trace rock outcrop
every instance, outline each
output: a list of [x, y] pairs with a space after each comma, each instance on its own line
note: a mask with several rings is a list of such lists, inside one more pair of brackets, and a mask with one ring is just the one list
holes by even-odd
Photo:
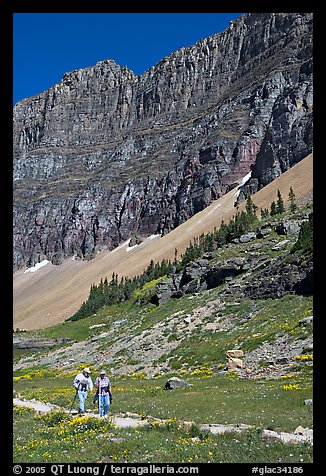
[[66, 73], [60, 82], [41, 94], [21, 101], [14, 106], [14, 269], [33, 265], [47, 258], [57, 265], [69, 256], [90, 259], [103, 248], [111, 249], [132, 236], [145, 236], [167, 233], [229, 190], [246, 175], [252, 173], [249, 182], [243, 186], [238, 200], [259, 189], [312, 152], [313, 71], [312, 66], [312, 13], [254, 13], [243, 16], [222, 33], [201, 40], [193, 46], [181, 49], [163, 59], [140, 76], [110, 60], [102, 61], [91, 67]]
[[166, 383], [163, 389], [170, 390], [178, 388], [189, 387], [192, 385], [186, 381], [177, 377], [171, 377]]
[[240, 358], [244, 356], [244, 354], [243, 350], [239, 349], [238, 349], [227, 350], [226, 355], [228, 360], [227, 363], [227, 367], [228, 371], [235, 371], [244, 367], [244, 363], [242, 359]]
[[39, 338], [35, 337], [33, 338], [17, 337], [13, 336], [13, 347], [19, 349], [40, 350], [38, 349], [50, 348], [54, 347], [54, 346], [72, 342], [72, 339], [68, 338]]
[[[251, 273], [241, 285], [241, 291], [243, 295], [254, 299], [280, 298], [290, 293], [309, 296], [313, 294], [313, 255], [309, 253], [303, 256], [299, 253], [291, 253], [281, 254], [277, 257], [272, 259], [266, 254], [266, 249], [262, 254], [258, 250], [252, 254], [223, 259], [219, 259], [219, 250], [209, 253], [205, 253], [202, 258], [189, 262], [179, 273], [174, 272], [158, 282], [154, 293], [151, 299], [152, 303], [157, 305], [164, 304], [172, 298], [179, 298], [185, 295], [198, 293], [224, 284], [226, 292], [231, 292], [236, 277], [249, 272]], [[250, 233], [253, 237], [250, 242], [264, 240], [273, 229], [278, 235], [283, 235], [286, 229], [288, 234], [298, 238], [300, 225], [308, 219], [312, 220], [312, 214], [307, 216], [303, 214], [301, 218], [267, 222], [255, 233]], [[272, 251], [278, 251], [288, 245], [288, 240], [282, 240], [270, 247]], [[242, 237], [250, 235], [247, 233], [234, 240], [230, 243], [236, 244], [249, 242]]]

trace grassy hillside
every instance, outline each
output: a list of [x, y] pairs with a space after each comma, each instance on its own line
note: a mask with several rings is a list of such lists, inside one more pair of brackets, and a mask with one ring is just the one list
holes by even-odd
[[[149, 427], [135, 430], [115, 428], [109, 419], [104, 421], [87, 416], [75, 419], [59, 412], [45, 416], [18, 407], [14, 409], [14, 462], [108, 462], [281, 462], [296, 463], [312, 461], [312, 448], [307, 444], [287, 445], [278, 442], [264, 441], [261, 437], [262, 429], [292, 432], [299, 426], [313, 428], [312, 405], [306, 405], [304, 401], [312, 398], [313, 370], [312, 322], [313, 298], [311, 294], [288, 293], [279, 298], [253, 298], [245, 294], [249, 284], [275, 278], [261, 273], [265, 270], [285, 266], [293, 261], [293, 246], [298, 243], [298, 233], [283, 236], [272, 229], [265, 236], [245, 243], [231, 242], [218, 249], [211, 261], [215, 265], [231, 259], [241, 259], [254, 264], [242, 273], [213, 288], [170, 299], [165, 304], [155, 305], [151, 299], [160, 280], [151, 281], [135, 291], [129, 300], [101, 308], [95, 314], [76, 321], [66, 321], [48, 328], [15, 334], [22, 337], [72, 338], [72, 342], [38, 350], [14, 350], [14, 394], [27, 399], [35, 399], [69, 408], [74, 395], [72, 380], [79, 369], [86, 365], [90, 366], [94, 379], [101, 368], [106, 368], [111, 378], [114, 398], [110, 414], [131, 412], [143, 416], [167, 420], [164, 424], [153, 420]], [[198, 426], [205, 423], [227, 423], [252, 425], [246, 434], [228, 434], [217, 436], [201, 431]], [[242, 349], [244, 368], [228, 372], [226, 352], [230, 349]], [[165, 382], [172, 375], [186, 380], [192, 386], [171, 390], [164, 390]], [[275, 221], [301, 219], [313, 210], [309, 207], [292, 213], [286, 212]], [[296, 262], [308, 260], [309, 246], [303, 243], [303, 248], [297, 245]], [[88, 397], [86, 408], [93, 411], [92, 399]], [[192, 424], [187, 430], [181, 424], [189, 420]]]

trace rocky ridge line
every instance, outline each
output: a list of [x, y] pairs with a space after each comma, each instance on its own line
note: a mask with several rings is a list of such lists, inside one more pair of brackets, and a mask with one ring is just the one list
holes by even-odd
[[90, 259], [103, 248], [111, 249], [136, 234], [140, 238], [154, 234], [165, 234], [227, 192], [236, 182], [251, 171], [251, 179], [240, 195], [239, 200], [268, 183], [312, 151], [313, 72], [312, 67], [312, 14], [286, 13], [255, 14], [244, 15], [224, 32], [202, 40], [190, 47], [183, 48], [168, 56], [140, 76], [110, 60], [103, 61], [92, 67], [66, 73], [61, 82], [37, 96], [20, 101], [14, 108], [14, 270], [48, 259], [58, 265], [68, 256]]

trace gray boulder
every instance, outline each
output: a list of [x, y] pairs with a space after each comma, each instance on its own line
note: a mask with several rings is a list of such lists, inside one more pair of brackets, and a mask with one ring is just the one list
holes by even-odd
[[192, 385], [186, 381], [176, 377], [171, 377], [166, 383], [163, 389], [170, 390], [178, 388], [189, 387]]

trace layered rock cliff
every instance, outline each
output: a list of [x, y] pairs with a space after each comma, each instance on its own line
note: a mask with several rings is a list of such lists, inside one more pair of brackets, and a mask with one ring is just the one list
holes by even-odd
[[95, 66], [66, 73], [60, 82], [41, 94], [21, 101], [14, 108], [14, 269], [32, 265], [46, 258], [57, 264], [70, 255], [89, 259], [102, 248], [111, 248], [133, 236], [139, 237], [168, 232], [232, 188], [233, 184], [251, 171], [251, 179], [243, 188], [240, 199], [264, 186], [312, 151], [313, 94], [312, 39], [313, 15], [308, 13], [256, 13], [243, 16], [222, 33], [203, 39], [191, 47], [183, 48], [168, 56], [140, 76], [110, 60], [99, 62]]

